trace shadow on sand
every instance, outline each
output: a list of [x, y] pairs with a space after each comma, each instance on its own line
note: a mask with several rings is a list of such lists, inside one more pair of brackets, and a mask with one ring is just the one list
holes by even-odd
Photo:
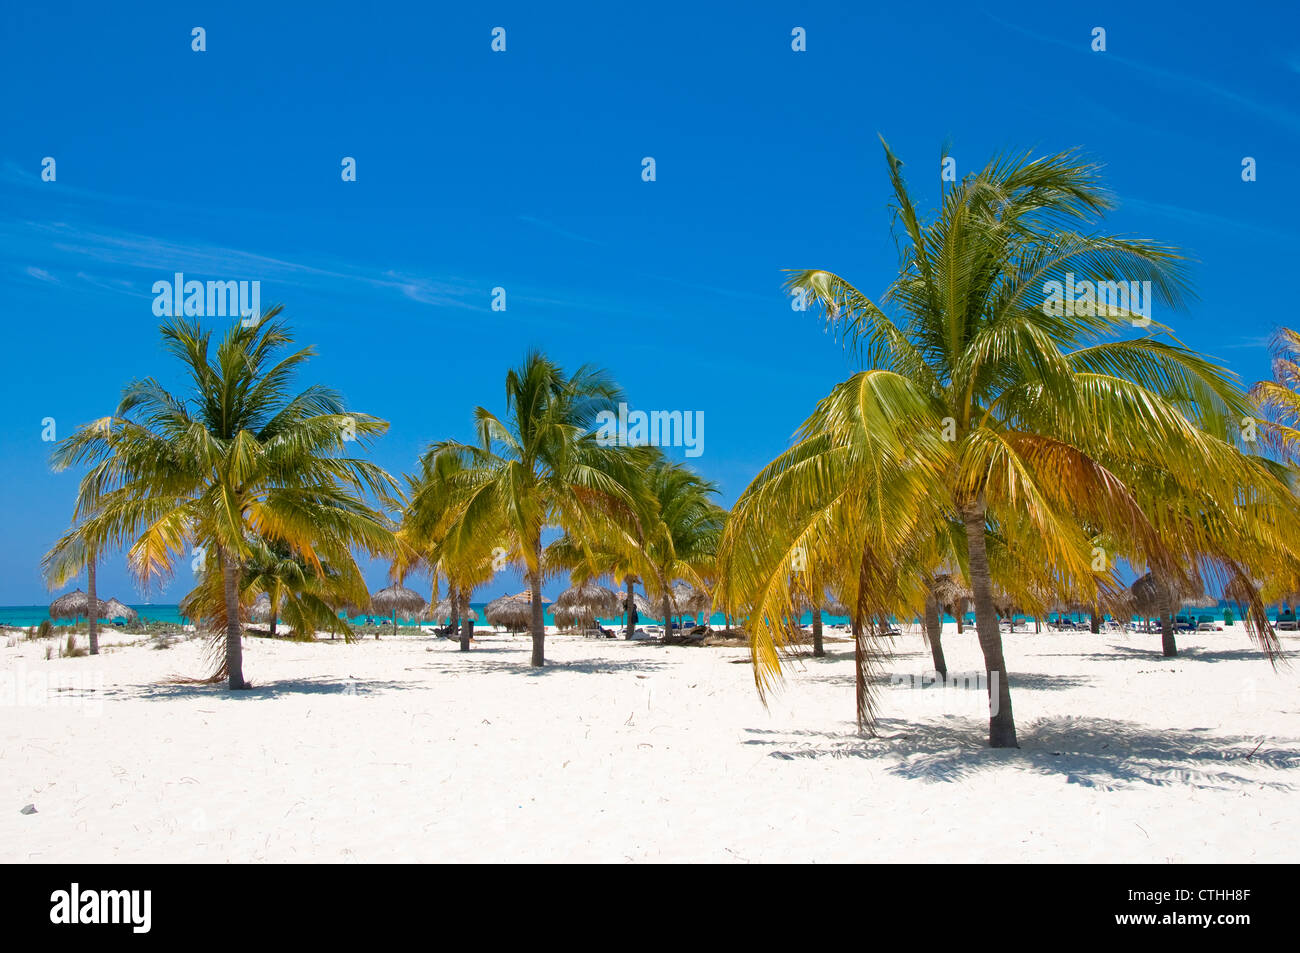
[[450, 653], [427, 661], [415, 670], [455, 676], [488, 673], [508, 673], [536, 677], [556, 673], [611, 674], [628, 672], [636, 674], [649, 674], [668, 668], [665, 663], [644, 658], [621, 660], [599, 659], [592, 660], [558, 661], [548, 660], [544, 667], [534, 667], [529, 664], [530, 655], [527, 649], [516, 649], [501, 653], [513, 656], [512, 660], [501, 658], [481, 658], [488, 652], [476, 649], [468, 653]]
[[198, 697], [228, 699], [233, 701], [262, 700], [284, 695], [305, 694], [362, 695], [423, 688], [427, 687], [418, 682], [340, 677], [323, 678], [301, 678], [278, 680], [261, 683], [254, 681], [250, 690], [230, 691], [224, 682], [212, 684], [179, 684], [161, 683], [116, 687], [105, 690], [101, 695], [106, 699], [164, 700]]
[[956, 782], [1009, 765], [1084, 786], [1112, 789], [1141, 785], [1175, 785], [1197, 789], [1267, 788], [1289, 792], [1300, 775], [1260, 774], [1300, 770], [1300, 740], [1215, 735], [1206, 730], [1158, 730], [1144, 725], [1102, 718], [1062, 717], [1042, 719], [1020, 727], [1020, 749], [991, 749], [986, 746], [987, 726], [972, 720], [941, 723], [911, 723], [893, 719], [880, 719], [875, 737], [844, 733], [747, 729], [747, 744], [771, 747], [770, 756], [781, 759], [857, 757], [885, 762], [889, 773], [906, 778], [935, 782]]
[[[1140, 661], [1162, 663], [1176, 663], [1182, 661], [1211, 662], [1232, 661], [1268, 661], [1268, 655], [1256, 648], [1229, 649], [1208, 649], [1192, 645], [1180, 645], [1176, 656], [1169, 658], [1163, 657], [1158, 637], [1152, 646], [1139, 646], [1112, 644], [1103, 652], [1046, 652], [1038, 654], [1045, 656], [1073, 657], [1093, 661], [1124, 662]], [[1289, 656], [1284, 656], [1281, 665], [1287, 662]]]

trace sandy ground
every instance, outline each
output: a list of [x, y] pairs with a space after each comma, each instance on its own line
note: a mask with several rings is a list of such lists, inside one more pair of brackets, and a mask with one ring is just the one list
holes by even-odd
[[[988, 713], [980, 686], [912, 687], [930, 659], [918, 636], [905, 633], [881, 670], [876, 738], [854, 733], [851, 646], [832, 641], [829, 658], [792, 664], [784, 690], [765, 709], [756, 694], [746, 651], [556, 637], [548, 639], [549, 666], [530, 670], [527, 638], [484, 634], [468, 655], [447, 640], [406, 636], [354, 644], [245, 641], [245, 673], [257, 686], [251, 692], [161, 684], [166, 675], [203, 673], [198, 641], [156, 651], [136, 636], [110, 636], [102, 656], [46, 660], [44, 642], [0, 643], [0, 862], [504, 861], [1295, 861], [1300, 804], [1300, 665], [1274, 671], [1239, 631], [1181, 636], [1182, 657], [1161, 660], [1158, 635], [1018, 634], [1006, 638], [1021, 751], [983, 748]], [[973, 634], [950, 633], [946, 639], [950, 670], [974, 672], [982, 664]]]

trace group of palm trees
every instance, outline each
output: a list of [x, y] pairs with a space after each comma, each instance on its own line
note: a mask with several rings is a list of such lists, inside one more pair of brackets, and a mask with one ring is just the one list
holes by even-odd
[[1296, 354], [1280, 354], [1276, 378], [1248, 396], [1223, 367], [1183, 346], [1166, 327], [1117, 306], [1064, 315], [1044, 306], [1047, 283], [1064, 280], [1149, 282], [1159, 304], [1173, 309], [1188, 295], [1182, 257], [1171, 247], [1095, 233], [1096, 220], [1111, 206], [1093, 167], [1074, 154], [1002, 157], [942, 191], [936, 211], [923, 215], [904, 182], [901, 162], [885, 146], [901, 255], [900, 273], [877, 303], [828, 270], [796, 271], [789, 281], [859, 355], [864, 367], [820, 401], [786, 450], [759, 473], [728, 513], [715, 503], [716, 486], [652, 446], [610, 446], [596, 437], [597, 417], [624, 399], [614, 382], [592, 366], [568, 373], [537, 351], [506, 375], [504, 414], [474, 410], [475, 440], [434, 442], [403, 483], [361, 456], [388, 424], [347, 408], [333, 390], [290, 386], [312, 349], [295, 349], [277, 306], [252, 326], [234, 325], [212, 347], [211, 332], [177, 317], [161, 327], [164, 343], [189, 372], [190, 392], [181, 398], [151, 378], [129, 384], [115, 413], [82, 427], [56, 449], [55, 467], [84, 466], [71, 527], [46, 557], [47, 577], [59, 585], [120, 545], [142, 581], [168, 574], [189, 558], [198, 576], [182, 607], [214, 636], [215, 678], [244, 689], [240, 633], [251, 602], [264, 592], [295, 631], [349, 630], [338, 612], [369, 600], [356, 553], [385, 556], [397, 582], [418, 568], [432, 574], [435, 600], [444, 582], [456, 617], [466, 614], [472, 593], [508, 564], [522, 568], [531, 597], [532, 665], [545, 664], [542, 583], [560, 572], [577, 582], [608, 576], [628, 591], [638, 579], [672, 617], [672, 584], [684, 580], [711, 593], [714, 606], [745, 622], [760, 692], [773, 684], [805, 608], [837, 602], [848, 608], [858, 668], [858, 716], [870, 720], [872, 643], [890, 617], [922, 617], [937, 660], [942, 582], [959, 576], [969, 586], [990, 692], [990, 745], [1017, 745], [998, 609], [1010, 603], [1034, 613], [1062, 599], [1100, 607], [1121, 606], [1123, 566], [1146, 567], [1172, 593], [1208, 583], [1245, 606], [1245, 623], [1270, 656], [1278, 651], [1263, 600], [1300, 590], [1300, 563], [1284, 532], [1298, 515], [1289, 456], [1299, 446]]

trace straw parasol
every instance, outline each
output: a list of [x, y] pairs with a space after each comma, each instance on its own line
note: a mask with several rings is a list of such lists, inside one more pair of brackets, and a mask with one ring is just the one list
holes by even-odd
[[138, 618], [138, 613], [132, 608], [114, 598], [109, 600], [105, 605], [104, 618], [111, 619], [123, 618], [128, 622], [135, 622]]
[[822, 610], [831, 616], [842, 617], [850, 616], [850, 609], [837, 598], [826, 592], [825, 599], [822, 605]]
[[[69, 618], [76, 619], [83, 616], [90, 618], [90, 604], [88, 595], [79, 588], [64, 595], [53, 601], [49, 607], [50, 618]], [[95, 618], [105, 618], [108, 604], [96, 598]]]
[[397, 630], [397, 618], [399, 613], [408, 618], [418, 615], [427, 605], [426, 600], [416, 592], [399, 584], [394, 584], [373, 594], [371, 604], [375, 612], [382, 614], [392, 614], [395, 635]]
[[670, 595], [672, 606], [679, 615], [689, 614], [694, 615], [708, 610], [711, 606], [712, 601], [708, 593], [684, 581], [677, 581], [671, 586]]
[[569, 624], [579, 621], [590, 623], [598, 616], [608, 616], [617, 614], [621, 611], [626, 596], [588, 580], [570, 587], [558, 596], [554, 604], [556, 625]]
[[[421, 615], [421, 619], [442, 623], [450, 620], [455, 613], [450, 598], [443, 598], [435, 605], [425, 610]], [[468, 618], [475, 621], [479, 618], [477, 611], [467, 607], [460, 615], [461, 619]]]
[[[510, 628], [526, 628], [531, 625], [532, 613], [531, 593], [528, 589], [518, 593], [501, 597], [487, 604], [484, 613], [486, 620], [493, 625], [500, 625]], [[541, 601], [544, 607], [551, 602], [543, 597]]]
[[[262, 623], [271, 621], [271, 600], [268, 593], [262, 592], [255, 599], [249, 611], [249, 616], [252, 622]], [[280, 605], [282, 611], [284, 603], [284, 598], [282, 595]]]
[[[634, 592], [632, 600], [634, 606], [639, 616], [644, 616], [653, 618], [656, 610], [648, 598], [642, 594]], [[623, 610], [626, 611], [626, 596], [624, 599]]]
[[[828, 591], [823, 591], [822, 601], [818, 607], [821, 611], [833, 616], [849, 616], [849, 609]], [[795, 594], [795, 604], [800, 610], [809, 611], [812, 607], [807, 594], [801, 591]]]

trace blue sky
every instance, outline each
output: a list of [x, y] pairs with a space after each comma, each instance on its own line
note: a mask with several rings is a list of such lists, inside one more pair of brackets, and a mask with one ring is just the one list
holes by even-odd
[[[7, 4], [0, 32], [0, 214], [3, 425], [0, 429], [0, 605], [46, 602], [38, 558], [68, 523], [77, 474], [51, 474], [40, 421], [52, 416], [61, 435], [114, 407], [124, 382], [150, 373], [180, 384], [160, 353], [150, 286], [178, 270], [193, 278], [261, 280], [263, 303], [283, 302], [302, 342], [318, 346], [309, 377], [342, 390], [350, 405], [393, 422], [374, 458], [400, 474], [432, 439], [469, 436], [474, 405], [501, 410], [503, 373], [535, 344], [567, 367], [590, 361], [610, 369], [636, 407], [704, 412], [705, 454], [692, 462], [732, 501], [826, 392], [854, 368], [814, 319], [792, 312], [781, 290], [782, 268], [824, 267], [877, 294], [896, 266], [878, 132], [892, 142], [917, 193], [938, 195], [938, 158], [946, 140], [962, 174], [1001, 150], [1082, 148], [1106, 164], [1107, 181], [1122, 203], [1108, 229], [1179, 244], [1194, 257], [1195, 303], [1167, 320], [1187, 344], [1221, 358], [1248, 382], [1268, 374], [1267, 337], [1278, 323], [1296, 323], [1290, 279], [1300, 245], [1294, 229], [1300, 148], [1300, 16], [1294, 4], [1185, 3], [973, 4], [489, 5], [243, 4]], [[140, 600], [119, 556], [101, 570], [101, 593]], [[188, 569], [148, 597], [172, 602], [188, 588]], [[517, 576], [505, 573], [478, 598], [520, 588]], [[341, 157], [357, 158], [357, 182], [340, 181]], [[1257, 159], [1258, 181], [1241, 182], [1242, 157]], [[43, 156], [56, 158], [57, 181], [39, 180]], [[507, 311], [489, 309], [494, 286], [507, 288]], [[642, 157], [656, 158], [657, 182], [641, 181]], [[807, 52], [790, 50], [793, 27], [807, 29]], [[494, 26], [506, 28], [507, 52], [490, 51]], [[191, 51], [193, 26], [206, 29], [207, 52]], [[1107, 30], [1107, 52], [1089, 49], [1095, 26]]]

